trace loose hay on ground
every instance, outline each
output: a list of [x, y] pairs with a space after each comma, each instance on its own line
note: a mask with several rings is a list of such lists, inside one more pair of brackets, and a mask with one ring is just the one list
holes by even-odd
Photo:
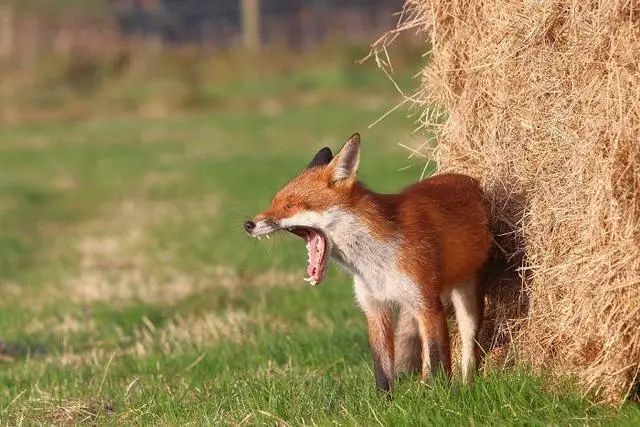
[[[512, 348], [519, 358], [540, 367], [552, 368], [555, 372], [576, 374], [587, 392], [618, 403], [632, 391], [640, 369], [640, 3], [629, 0], [571, 2], [567, 0], [517, 1], [511, 0], [409, 0], [397, 30], [420, 29], [430, 36], [431, 49], [430, 63], [423, 71], [421, 89], [410, 98], [422, 112], [421, 125], [439, 135], [435, 155], [441, 170], [467, 173], [480, 178], [492, 202], [496, 234], [503, 249], [520, 264], [528, 306], [522, 319], [509, 314], [497, 317], [495, 327], [512, 335]], [[386, 47], [398, 32], [389, 33], [373, 47], [382, 66], [388, 65]], [[517, 292], [495, 304], [517, 306]]]

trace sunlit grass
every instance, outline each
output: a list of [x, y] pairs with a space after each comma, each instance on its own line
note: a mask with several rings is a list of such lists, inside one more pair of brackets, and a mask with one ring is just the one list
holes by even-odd
[[[251, 90], [244, 87], [246, 109], [174, 114], [163, 119], [124, 118], [96, 119], [82, 123], [56, 122], [7, 127], [0, 136], [0, 314], [0, 418], [6, 423], [131, 423], [166, 424], [261, 423], [318, 424], [537, 425], [632, 424], [640, 419], [639, 408], [630, 404], [621, 411], [594, 405], [577, 395], [570, 384], [561, 386], [521, 366], [504, 371], [493, 367], [470, 388], [440, 380], [426, 386], [413, 378], [402, 379], [392, 397], [377, 395], [371, 371], [364, 321], [354, 302], [348, 277], [331, 267], [325, 284], [313, 289], [303, 281], [305, 258], [300, 241], [285, 235], [261, 243], [247, 238], [240, 227], [243, 220], [264, 207], [275, 190], [307, 163], [316, 150], [326, 144], [336, 148], [355, 131], [363, 132], [362, 179], [379, 191], [394, 191], [416, 179], [422, 168], [398, 171], [409, 163], [397, 142], [410, 142], [411, 121], [400, 114], [391, 116], [372, 130], [366, 129], [396, 98], [388, 92], [376, 95], [385, 102], [371, 103], [367, 90], [340, 83], [325, 82], [305, 91], [322, 99], [307, 105], [285, 103], [274, 109], [249, 108]], [[323, 97], [322, 92], [335, 83], [341, 96]]]

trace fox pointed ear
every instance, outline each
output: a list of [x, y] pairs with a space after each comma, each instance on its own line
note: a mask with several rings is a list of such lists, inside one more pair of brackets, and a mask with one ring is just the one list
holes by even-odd
[[329, 147], [321, 148], [308, 165], [307, 168], [310, 168], [318, 166], [323, 166], [329, 164], [333, 158], [332, 152]]
[[351, 178], [355, 178], [358, 168], [360, 156], [360, 135], [356, 133], [352, 135], [332, 161], [331, 166], [333, 167], [332, 178], [333, 182], [345, 180]]

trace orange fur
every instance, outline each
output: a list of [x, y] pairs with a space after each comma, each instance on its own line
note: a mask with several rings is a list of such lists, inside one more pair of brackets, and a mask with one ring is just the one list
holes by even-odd
[[414, 184], [398, 194], [376, 194], [356, 181], [331, 185], [329, 168], [314, 168], [306, 170], [280, 190], [274, 198], [269, 209], [255, 217], [259, 219], [267, 217], [278, 219], [304, 210], [321, 211], [334, 206], [342, 207], [362, 217], [373, 234], [383, 239], [393, 235], [399, 238], [402, 243], [402, 268], [416, 280], [428, 288], [424, 292], [438, 294], [480, 271], [487, 259], [492, 243], [489, 227], [488, 210], [477, 181], [471, 177], [459, 174], [440, 174]]

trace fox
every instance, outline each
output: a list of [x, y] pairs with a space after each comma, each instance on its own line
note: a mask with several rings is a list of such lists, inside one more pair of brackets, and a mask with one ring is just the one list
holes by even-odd
[[304, 239], [308, 257], [307, 282], [316, 286], [324, 280], [330, 258], [352, 276], [356, 302], [365, 314], [376, 387], [383, 392], [391, 391], [398, 376], [404, 373], [418, 373], [424, 383], [440, 372], [451, 378], [451, 360], [450, 341], [445, 308], [450, 303], [454, 310], [461, 341], [461, 374], [464, 383], [471, 383], [478, 367], [479, 352], [478, 335], [483, 321], [484, 301], [482, 274], [491, 252], [493, 241], [490, 229], [488, 204], [477, 180], [462, 174], [437, 174], [413, 184], [396, 194], [379, 194], [368, 189], [357, 177], [361, 147], [361, 136], [357, 133], [350, 137], [335, 156], [329, 147], [321, 148], [304, 170], [281, 188], [274, 196], [268, 208], [242, 224], [247, 234], [260, 238], [283, 230]]

